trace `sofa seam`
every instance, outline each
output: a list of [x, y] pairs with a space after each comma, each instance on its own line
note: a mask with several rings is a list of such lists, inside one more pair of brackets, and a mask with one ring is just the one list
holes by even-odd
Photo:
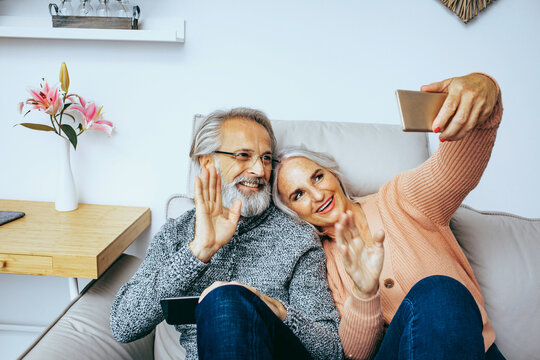
[[460, 207], [470, 210], [483, 215], [489, 215], [502, 216], [523, 220], [530, 222], [540, 222], [540, 218], [529, 218], [510, 213], [506, 212], [494, 211], [482, 211], [475, 209], [474, 208], [470, 206], [465, 204], [461, 204]]

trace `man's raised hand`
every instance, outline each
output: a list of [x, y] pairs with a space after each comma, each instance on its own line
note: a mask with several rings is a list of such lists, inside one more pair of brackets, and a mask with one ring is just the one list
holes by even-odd
[[195, 182], [195, 235], [193, 240], [189, 245], [193, 255], [203, 262], [208, 262], [216, 252], [230, 241], [236, 229], [240, 217], [241, 205], [241, 200], [235, 200], [230, 210], [222, 207], [221, 182], [221, 178], [218, 174], [214, 166], [210, 165], [208, 170], [203, 168], [200, 177], [196, 177]]

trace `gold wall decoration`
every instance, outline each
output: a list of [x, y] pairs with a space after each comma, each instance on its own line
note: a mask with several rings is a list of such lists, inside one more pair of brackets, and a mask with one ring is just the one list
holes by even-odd
[[440, 0], [446, 6], [460, 18], [464, 23], [468, 23], [468, 21], [477, 16], [480, 11], [484, 10], [487, 6], [493, 2], [493, 0]]

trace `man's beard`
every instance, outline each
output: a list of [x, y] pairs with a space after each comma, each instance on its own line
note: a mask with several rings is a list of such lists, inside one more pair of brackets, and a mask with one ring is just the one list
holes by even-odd
[[[270, 192], [271, 192], [269, 183], [263, 178], [252, 178], [243, 176], [239, 176], [230, 183], [226, 183], [222, 177], [222, 184], [221, 188], [222, 194], [222, 205], [227, 208], [230, 209], [234, 201], [238, 199], [242, 201], [241, 216], [245, 217], [249, 217], [258, 215], [265, 211], [269, 207], [270, 201]], [[259, 184], [263, 186], [259, 191], [248, 194], [241, 192], [236, 185], [241, 182], [246, 182]], [[215, 163], [217, 172], [221, 175], [218, 163]]]

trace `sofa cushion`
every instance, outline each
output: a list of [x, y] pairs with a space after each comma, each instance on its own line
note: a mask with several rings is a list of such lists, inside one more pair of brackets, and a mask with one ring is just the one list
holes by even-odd
[[179, 343], [180, 333], [176, 330], [174, 326], [170, 325], [163, 321], [157, 326], [155, 331], [154, 354], [154, 360], [181, 360], [185, 359], [186, 351]]
[[471, 265], [484, 295], [485, 307], [495, 329], [497, 346], [508, 359], [537, 359], [540, 353], [540, 265], [540, 219], [529, 219], [498, 212], [480, 212], [466, 206], [461, 206], [451, 220], [451, 227]]
[[153, 359], [153, 350], [154, 332], [143, 338], [127, 344], [118, 343], [111, 334], [109, 316], [112, 302], [119, 288], [129, 279], [139, 266], [141, 260], [133, 256], [123, 254], [98, 280], [88, 285], [79, 298], [74, 301], [65, 311], [34, 343], [20, 358], [27, 360], [33, 359], [46, 360], [69, 360], [82, 358], [91, 360], [114, 359], [134, 359], [149, 360]]

